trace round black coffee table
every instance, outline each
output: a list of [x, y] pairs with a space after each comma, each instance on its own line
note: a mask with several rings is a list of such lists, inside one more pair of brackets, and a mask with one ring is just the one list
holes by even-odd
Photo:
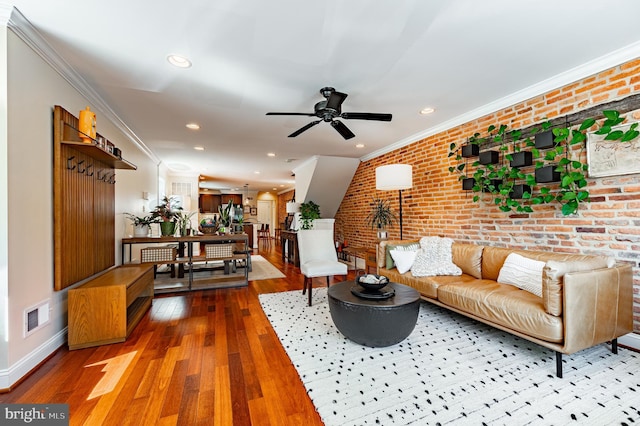
[[331, 286], [328, 291], [328, 297], [330, 313], [334, 323], [340, 332], [349, 339], [362, 345], [373, 347], [382, 347], [389, 346], [399, 343], [411, 334], [416, 324], [419, 311], [420, 301], [419, 293], [415, 289], [401, 284], [390, 283], [380, 291], [388, 291], [393, 290], [394, 296], [384, 299], [364, 298], [353, 295], [352, 287], [361, 288], [353, 281], [346, 281]]

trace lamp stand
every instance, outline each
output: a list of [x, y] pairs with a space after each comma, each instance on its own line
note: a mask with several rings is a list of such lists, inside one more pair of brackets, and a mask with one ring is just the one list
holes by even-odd
[[403, 238], [403, 230], [402, 211], [402, 190], [399, 190], [399, 214], [400, 234], [400, 240], [404, 239]]

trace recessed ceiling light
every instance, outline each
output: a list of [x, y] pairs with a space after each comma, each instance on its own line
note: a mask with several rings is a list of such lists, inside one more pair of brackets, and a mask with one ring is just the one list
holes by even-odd
[[270, 157], [275, 157], [276, 155], [275, 153], [271, 152], [270, 151], [267, 155]]
[[358, 144], [356, 144], [355, 147], [358, 148], [364, 148], [365, 146], [364, 144], [360, 143]]
[[194, 150], [203, 151], [205, 150], [205, 148], [201, 146], [194, 146]]
[[193, 130], [199, 130], [200, 128], [200, 126], [196, 123], [190, 123], [186, 124], [186, 127]]
[[190, 60], [183, 56], [174, 54], [171, 54], [167, 56], [167, 61], [171, 64], [177, 67], [182, 68], [189, 68], [193, 65], [192, 64]]
[[254, 174], [260, 174], [260, 171], [254, 171]]
[[420, 114], [425, 115], [433, 113], [435, 110], [434, 108], [430, 107], [424, 107], [420, 112]]

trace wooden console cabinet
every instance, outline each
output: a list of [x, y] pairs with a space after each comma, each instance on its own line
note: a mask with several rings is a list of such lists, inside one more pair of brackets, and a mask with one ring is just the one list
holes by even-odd
[[131, 265], [116, 267], [76, 288], [68, 290], [68, 344], [70, 350], [121, 342], [125, 341], [128, 336], [144, 315], [151, 305], [154, 291], [153, 265]]

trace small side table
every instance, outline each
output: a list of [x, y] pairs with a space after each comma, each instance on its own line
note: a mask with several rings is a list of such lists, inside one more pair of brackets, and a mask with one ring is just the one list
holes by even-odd
[[[342, 249], [346, 255], [354, 257], [354, 263], [356, 274], [360, 269], [365, 273], [369, 273], [369, 269], [373, 268], [373, 273], [377, 272], [376, 254], [376, 250], [365, 247], [353, 247], [349, 246]], [[357, 259], [363, 259], [365, 263], [364, 269], [357, 267]]]

